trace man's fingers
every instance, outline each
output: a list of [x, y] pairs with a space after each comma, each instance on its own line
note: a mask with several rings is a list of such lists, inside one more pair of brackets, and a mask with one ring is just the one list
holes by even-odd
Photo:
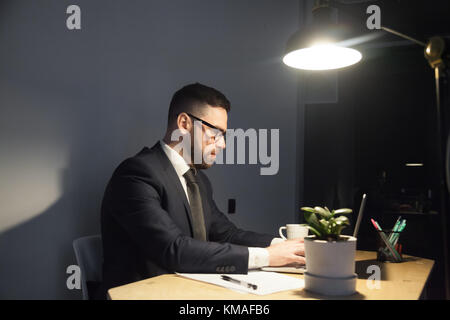
[[293, 262], [292, 263], [300, 265], [304, 265], [306, 264], [306, 260], [305, 257], [300, 256], [296, 255], [295, 254], [292, 258]]
[[306, 264], [306, 260], [305, 257], [299, 256], [297, 256], [297, 261], [295, 261], [301, 265], [305, 265]]
[[305, 255], [305, 251], [304, 246], [303, 244], [299, 244], [294, 247], [294, 252], [296, 255], [300, 255], [304, 256]]

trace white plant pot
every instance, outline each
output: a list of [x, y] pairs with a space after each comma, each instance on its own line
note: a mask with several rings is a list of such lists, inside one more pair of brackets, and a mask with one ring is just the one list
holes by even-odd
[[347, 295], [355, 293], [356, 281], [355, 266], [356, 238], [349, 236], [341, 236], [348, 239], [345, 241], [334, 241], [330, 242], [322, 240], [315, 240], [316, 236], [309, 236], [304, 238], [305, 246], [306, 269], [305, 276], [305, 289], [311, 291], [327, 295]]

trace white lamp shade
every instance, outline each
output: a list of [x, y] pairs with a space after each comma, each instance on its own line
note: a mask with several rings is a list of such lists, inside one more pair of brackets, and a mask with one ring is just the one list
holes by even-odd
[[340, 46], [333, 44], [320, 44], [306, 48], [295, 50], [286, 54], [283, 59], [283, 62], [287, 65], [294, 68], [308, 70], [329, 70], [343, 68], [354, 64], [360, 61], [363, 55], [358, 51], [354, 49]]

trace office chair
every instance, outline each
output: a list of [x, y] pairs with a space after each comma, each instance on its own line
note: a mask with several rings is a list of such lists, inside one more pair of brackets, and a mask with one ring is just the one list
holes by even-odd
[[73, 246], [77, 262], [81, 272], [81, 280], [83, 300], [89, 300], [92, 296], [93, 292], [100, 284], [102, 280], [102, 271], [103, 255], [102, 240], [100, 235], [95, 235], [79, 238], [73, 241]]

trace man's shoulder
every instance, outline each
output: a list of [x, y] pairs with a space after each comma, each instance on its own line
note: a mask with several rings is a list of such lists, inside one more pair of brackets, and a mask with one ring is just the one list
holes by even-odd
[[161, 164], [160, 147], [158, 142], [152, 148], [144, 147], [138, 153], [133, 156], [129, 157], [122, 161], [116, 169], [113, 175], [130, 174], [149, 174], [154, 171], [159, 172]]

